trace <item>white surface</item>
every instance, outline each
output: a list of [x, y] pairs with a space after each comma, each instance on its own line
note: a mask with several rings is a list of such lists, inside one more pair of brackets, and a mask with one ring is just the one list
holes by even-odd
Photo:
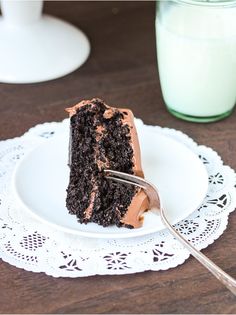
[[38, 21], [41, 17], [43, 6], [43, 1], [41, 0], [35, 0], [31, 1], [27, 0], [2, 0], [0, 1], [1, 5], [1, 11], [4, 17], [4, 22], [8, 24], [11, 27], [19, 27], [23, 25], [30, 24], [31, 24]]
[[7, 1], [3, 1], [4, 16], [0, 18], [0, 82], [13, 83], [34, 83], [58, 78], [67, 74], [75, 70], [85, 62], [90, 52], [90, 45], [88, 40], [84, 33], [72, 25], [59, 19], [50, 16], [44, 15], [40, 18], [41, 5], [41, 1]]
[[[218, 8], [204, 7], [172, 4], [171, 8], [162, 11], [161, 18], [156, 19], [157, 46], [160, 80], [164, 99], [167, 105], [172, 109], [181, 113], [194, 116], [210, 116], [219, 115], [232, 109], [236, 101], [236, 7], [227, 8]], [[170, 2], [161, 4], [161, 7], [167, 6]]]
[[[14, 266], [35, 272], [43, 272], [54, 277], [81, 277], [99, 274], [126, 274], [151, 270], [158, 271], [176, 267], [184, 262], [190, 255], [168, 231], [164, 230], [144, 236], [130, 238], [104, 239], [82, 237], [78, 235], [63, 232], [39, 221], [30, 215], [14, 197], [12, 190], [12, 179], [15, 168], [27, 154], [42, 143], [46, 143], [50, 138], [59, 136], [68, 130], [68, 118], [62, 122], [54, 122], [37, 125], [21, 137], [0, 142], [0, 257], [5, 261]], [[236, 208], [236, 181], [235, 172], [228, 166], [224, 165], [218, 154], [210, 148], [197, 144], [188, 136], [177, 130], [144, 125], [141, 120], [137, 119], [135, 121], [139, 129], [144, 128], [158, 135], [163, 135], [175, 140], [186, 146], [200, 157], [207, 170], [209, 182], [207, 195], [200, 207], [189, 216], [175, 225], [175, 228], [195, 246], [200, 250], [211, 244], [222, 235], [231, 219], [228, 215]]]
[[[67, 232], [90, 237], [96, 237], [120, 238], [144, 235], [160, 230], [164, 228], [159, 217], [156, 213], [149, 212], [144, 215], [144, 223], [142, 228], [136, 229], [118, 228], [115, 226], [104, 228], [94, 223], [90, 223], [86, 225], [78, 223], [75, 216], [69, 214], [65, 206], [66, 190], [68, 184], [69, 170], [67, 166], [68, 156], [68, 131], [33, 150], [29, 155], [24, 158], [16, 171], [14, 181], [14, 189], [19, 199], [31, 213], [41, 220]], [[208, 183], [208, 176], [205, 167], [197, 156], [184, 145], [170, 138], [160, 134], [153, 133], [151, 130], [142, 127], [138, 130], [142, 154], [142, 163], [146, 179], [150, 181], [158, 187], [168, 217], [173, 224], [183, 219], [193, 212], [201, 203], [206, 195]]]

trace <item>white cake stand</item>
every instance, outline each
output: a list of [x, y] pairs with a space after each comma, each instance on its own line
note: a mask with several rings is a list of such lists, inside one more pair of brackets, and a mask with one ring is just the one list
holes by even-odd
[[56, 18], [42, 14], [43, 0], [28, 1], [20, 0], [1, 0], [2, 17], [0, 17], [0, 82], [13, 83], [32, 83], [45, 81], [57, 78], [65, 75], [73, 71], [82, 65], [88, 57], [90, 50], [90, 45], [86, 36], [80, 30], [68, 23]]

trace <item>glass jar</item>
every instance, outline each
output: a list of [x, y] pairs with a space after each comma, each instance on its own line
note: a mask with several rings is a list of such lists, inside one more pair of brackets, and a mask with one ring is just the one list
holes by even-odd
[[180, 118], [191, 121], [200, 122], [207, 122], [219, 120], [226, 117], [231, 114], [236, 102], [236, 0], [210, 0], [206, 1], [202, 0], [173, 0], [171, 1], [157, 1], [156, 24], [157, 52], [159, 73], [162, 92], [164, 100], [168, 110], [174, 115]]

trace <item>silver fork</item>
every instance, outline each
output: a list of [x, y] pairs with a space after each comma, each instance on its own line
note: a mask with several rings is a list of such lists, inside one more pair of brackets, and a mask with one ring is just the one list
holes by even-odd
[[109, 179], [126, 184], [134, 185], [143, 189], [144, 189], [149, 199], [151, 209], [156, 209], [159, 213], [162, 221], [176, 239], [181, 242], [198, 261], [205, 267], [223, 284], [236, 296], [236, 280], [230, 276], [203, 254], [199, 251], [186, 239], [177, 231], [173, 227], [166, 217], [165, 213], [158, 190], [154, 185], [147, 181], [139, 177], [132, 175], [116, 171], [110, 170], [105, 170], [106, 177]]

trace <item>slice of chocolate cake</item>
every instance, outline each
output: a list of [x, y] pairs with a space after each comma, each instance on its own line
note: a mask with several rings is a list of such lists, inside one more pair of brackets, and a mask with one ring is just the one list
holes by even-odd
[[111, 225], [124, 226], [130, 228], [136, 228], [142, 226], [143, 216], [143, 212], [148, 210], [149, 204], [148, 199], [143, 190], [130, 185], [126, 185], [112, 181], [106, 178], [103, 171], [105, 169], [111, 169], [143, 177], [140, 155], [140, 150], [132, 112], [127, 109], [119, 109], [107, 106], [101, 99], [85, 100], [70, 108], [65, 109], [70, 113], [70, 139], [69, 158], [70, 176], [67, 194], [66, 205], [70, 213], [76, 215], [80, 223], [94, 222], [105, 227]]

